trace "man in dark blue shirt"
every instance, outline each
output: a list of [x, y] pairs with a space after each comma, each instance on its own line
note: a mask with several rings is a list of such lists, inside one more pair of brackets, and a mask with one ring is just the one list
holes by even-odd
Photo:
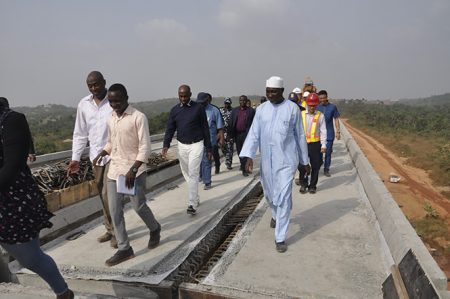
[[[324, 166], [324, 172], [325, 176], [329, 177], [331, 176], [329, 171], [331, 163], [331, 155], [335, 136], [337, 140], [340, 140], [340, 126], [339, 119], [340, 115], [336, 106], [328, 101], [328, 96], [326, 90], [322, 90], [318, 93], [320, 104], [316, 109], [320, 111], [324, 114], [325, 118], [327, 133], [327, 141]], [[336, 135], [333, 125], [333, 118], [335, 123], [336, 131]]]
[[204, 148], [207, 152], [208, 159], [211, 160], [212, 156], [212, 149], [209, 130], [206, 113], [203, 106], [191, 100], [191, 91], [189, 85], [181, 85], [178, 90], [178, 94], [180, 102], [171, 109], [167, 123], [163, 146], [162, 155], [166, 157], [170, 144], [176, 130], [177, 131], [178, 149], [179, 160], [182, 173], [188, 185], [189, 193], [189, 200], [187, 214], [195, 215], [199, 202], [198, 189], [200, 164], [202, 159]]

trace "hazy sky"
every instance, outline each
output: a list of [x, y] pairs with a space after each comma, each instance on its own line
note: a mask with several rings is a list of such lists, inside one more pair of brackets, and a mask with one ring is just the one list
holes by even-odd
[[422, 97], [450, 92], [450, 0], [329, 0], [325, 1], [279, 0], [199, 0], [159, 1], [141, 0], [126, 1], [48, 0], [30, 1], [0, 0], [0, 95], [9, 98], [12, 106], [54, 103], [75, 106], [88, 92], [84, 81], [91, 70], [99, 70], [104, 74], [108, 85], [119, 82], [127, 86], [131, 101], [153, 100], [176, 96], [178, 86], [183, 83], [191, 85], [194, 94], [205, 90], [216, 96], [228, 96], [244, 94], [264, 94], [266, 79], [273, 74], [285, 78], [286, 95], [295, 87], [303, 85], [305, 76], [311, 76], [320, 89], [327, 89], [331, 97], [340, 98], [395, 99], [409, 97]]

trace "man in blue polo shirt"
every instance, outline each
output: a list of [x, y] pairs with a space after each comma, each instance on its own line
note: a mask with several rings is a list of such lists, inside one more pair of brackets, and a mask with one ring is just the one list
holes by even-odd
[[[200, 92], [197, 97], [197, 103], [201, 104], [205, 108], [209, 129], [211, 144], [212, 147], [217, 146], [218, 142], [221, 147], [224, 141], [223, 134], [223, 122], [221, 114], [218, 108], [210, 104], [213, 97], [208, 93]], [[204, 184], [204, 190], [209, 190], [211, 187], [211, 172], [212, 164], [205, 151], [204, 152], [200, 168], [201, 178]]]
[[196, 209], [199, 204], [198, 188], [200, 164], [203, 156], [204, 148], [210, 161], [212, 157], [212, 149], [208, 123], [205, 110], [203, 106], [191, 100], [191, 91], [189, 85], [181, 85], [178, 90], [178, 95], [180, 102], [171, 109], [167, 123], [163, 146], [162, 155], [166, 157], [170, 144], [176, 130], [177, 131], [178, 149], [178, 153], [181, 171], [188, 185], [189, 193], [189, 201], [187, 211], [189, 215], [196, 215]]
[[[335, 136], [337, 140], [340, 140], [340, 124], [339, 119], [340, 115], [336, 106], [328, 101], [328, 95], [326, 90], [321, 90], [318, 94], [320, 103], [317, 108], [317, 110], [323, 113], [325, 117], [326, 126], [327, 132], [327, 141], [324, 165], [324, 175], [328, 177], [332, 176], [329, 173], [331, 162], [331, 155]], [[333, 125], [333, 118], [335, 123], [336, 135]]]

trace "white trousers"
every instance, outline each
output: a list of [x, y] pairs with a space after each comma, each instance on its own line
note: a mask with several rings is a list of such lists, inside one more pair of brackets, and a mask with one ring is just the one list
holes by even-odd
[[285, 200], [281, 206], [276, 206], [266, 199], [271, 209], [272, 217], [276, 222], [276, 226], [274, 231], [275, 235], [275, 242], [282, 242], [286, 240], [287, 236], [290, 219], [290, 215], [292, 207], [292, 198], [291, 196]]
[[192, 205], [195, 209], [199, 204], [198, 188], [199, 182], [199, 176], [200, 166], [202, 159], [203, 154], [204, 146], [203, 140], [196, 143], [190, 144], [183, 144], [180, 142], [178, 142], [178, 152], [180, 165], [182, 173], [186, 181], [188, 186], [189, 196], [189, 201], [188, 205]]

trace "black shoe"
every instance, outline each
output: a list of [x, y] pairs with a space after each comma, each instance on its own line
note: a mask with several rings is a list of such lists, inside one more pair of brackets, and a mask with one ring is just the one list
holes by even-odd
[[205, 184], [203, 189], [206, 190], [208, 190], [212, 188], [211, 183], [209, 184]]
[[110, 267], [118, 264], [135, 257], [132, 247], [128, 248], [130, 249], [124, 250], [118, 250], [112, 257], [107, 260], [106, 259], [105, 265]]
[[220, 166], [215, 166], [215, 174], [219, 174], [220, 172]]
[[245, 171], [242, 171], [242, 174], [244, 177], [248, 177], [249, 175], [250, 174]]
[[158, 222], [158, 228], [155, 230], [150, 232], [150, 238], [148, 243], [148, 247], [149, 249], [153, 249], [153, 248], [157, 247], [160, 242], [160, 238], [161, 226]]
[[227, 169], [229, 170], [233, 170], [232, 169], [231, 165], [227, 165]]
[[282, 242], [275, 242], [276, 244], [276, 250], [281, 253], [286, 252], [287, 250], [287, 246], [285, 242], [284, 241]]
[[327, 177], [331, 177], [331, 175], [329, 171], [330, 170], [324, 170], [324, 175]]
[[194, 215], [196, 214], [196, 210], [194, 209], [192, 205], [189, 205], [187, 209], [187, 214]]
[[310, 187], [309, 190], [310, 195], [311, 194], [315, 194], [317, 189], [315, 188], [317, 187]]
[[270, 224], [270, 228], [275, 228], [276, 226], [276, 220], [272, 218], [271, 219]]
[[299, 191], [301, 194], [305, 194], [307, 191], [307, 187], [305, 186], [301, 186]]
[[59, 295], [57, 295], [56, 299], [74, 299], [74, 294], [72, 290], [68, 289], [66, 289], [68, 290], [63, 293]]

